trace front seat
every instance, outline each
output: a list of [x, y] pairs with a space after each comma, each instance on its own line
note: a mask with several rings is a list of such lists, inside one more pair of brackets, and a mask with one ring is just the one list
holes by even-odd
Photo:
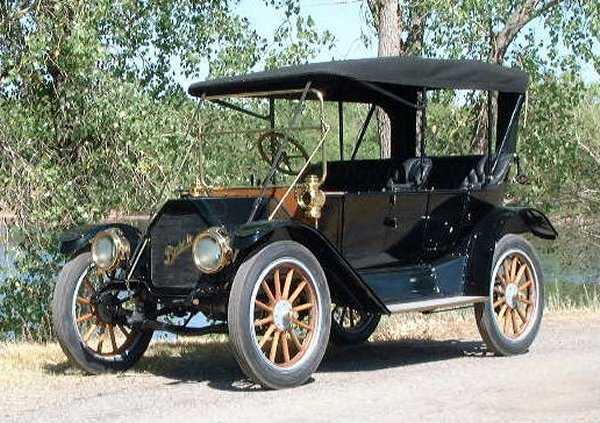
[[432, 162], [430, 158], [421, 158], [418, 157], [405, 160], [402, 164], [403, 176], [400, 169], [395, 169], [393, 176], [389, 178], [387, 186], [388, 189], [394, 191], [423, 189], [425, 186], [432, 168]]
[[464, 179], [461, 186], [462, 188], [475, 189], [480, 189], [484, 184], [486, 182], [485, 177], [485, 167], [488, 156], [484, 154], [477, 163], [475, 167], [471, 169], [468, 175]]

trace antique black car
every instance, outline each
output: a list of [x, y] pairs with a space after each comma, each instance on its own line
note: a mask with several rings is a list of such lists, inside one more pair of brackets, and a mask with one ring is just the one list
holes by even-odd
[[[529, 77], [522, 71], [474, 61], [456, 61], [413, 58], [379, 58], [302, 65], [193, 84], [188, 91], [200, 104], [256, 118], [262, 127], [246, 132], [269, 167], [257, 183], [231, 188], [209, 186], [200, 170], [196, 184], [162, 205], [143, 230], [124, 224], [105, 224], [64, 237], [60, 251], [72, 257], [60, 273], [53, 300], [54, 326], [64, 353], [88, 373], [129, 369], [143, 354], [156, 330], [191, 335], [228, 332], [234, 355], [246, 375], [263, 386], [276, 389], [294, 386], [305, 382], [318, 367], [329, 341], [340, 343], [364, 342], [377, 327], [381, 315], [404, 312], [427, 312], [473, 306], [477, 324], [488, 350], [502, 356], [525, 353], [537, 334], [543, 311], [543, 278], [540, 263], [531, 245], [518, 234], [527, 233], [550, 240], [558, 235], [546, 216], [536, 209], [503, 207], [503, 200], [511, 166], [515, 161], [518, 126]], [[444, 90], [478, 89], [489, 95], [493, 137], [482, 154], [439, 156], [427, 154], [427, 97]], [[377, 109], [388, 115], [391, 128], [391, 153], [388, 159], [357, 159], [367, 128]], [[361, 103], [366, 117], [353, 143], [350, 158], [344, 158], [344, 106], [350, 108]], [[309, 150], [303, 142], [305, 105], [317, 105], [317, 124], [307, 127], [318, 134]], [[332, 144], [325, 104], [335, 107], [339, 139]], [[278, 124], [276, 110], [281, 102], [287, 103], [288, 124]], [[188, 324], [197, 313], [203, 313], [210, 325], [201, 327]], [[248, 100], [259, 100], [266, 112], [248, 106]], [[196, 152], [202, 157], [203, 134], [198, 136]], [[340, 159], [328, 160], [333, 151]]]

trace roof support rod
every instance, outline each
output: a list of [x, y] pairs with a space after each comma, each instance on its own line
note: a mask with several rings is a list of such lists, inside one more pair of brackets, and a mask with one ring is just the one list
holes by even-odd
[[217, 99], [213, 99], [208, 101], [231, 109], [251, 116], [257, 118], [268, 121], [271, 119], [271, 115], [263, 115], [234, 104], [223, 100]]
[[[268, 185], [275, 175], [277, 167], [283, 156], [284, 149], [287, 143], [285, 138], [283, 139], [274, 157], [268, 174], [263, 183], [260, 195], [255, 200], [250, 214], [247, 223], [252, 222], [255, 217], [257, 212], [261, 205]], [[290, 121], [289, 127], [294, 128], [298, 126], [305, 101], [311, 85], [312, 81], [308, 81], [305, 86], [302, 92], [301, 97], [292, 117]]]
[[413, 103], [399, 96], [394, 94], [387, 90], [380, 87], [381, 86], [364, 81], [356, 81], [367, 87], [400, 103], [418, 110], [422, 110], [425, 109], [425, 106], [421, 104], [421, 105]]
[[342, 101], [338, 101], [338, 112], [339, 146], [339, 150], [340, 160], [343, 161], [344, 159], [344, 153], [343, 149], [344, 141], [344, 124], [343, 107], [343, 103]]
[[367, 129], [370, 122], [376, 106], [373, 104], [370, 108], [366, 117], [362, 125], [358, 136], [351, 156], [351, 160], [354, 160], [362, 142]]
[[[516, 119], [519, 110], [523, 101], [524, 95], [520, 94], [514, 108], [508, 125], [504, 134], [502, 142], [499, 149], [497, 151], [496, 157], [491, 167], [490, 175], [493, 175], [496, 169], [498, 162], [500, 158], [503, 153], [505, 145], [511, 132], [512, 132]], [[487, 141], [490, 142], [490, 140]]]

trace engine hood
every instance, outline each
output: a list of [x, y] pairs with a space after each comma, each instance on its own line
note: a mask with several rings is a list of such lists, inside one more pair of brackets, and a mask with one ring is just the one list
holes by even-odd
[[[166, 214], [171, 215], [175, 215], [179, 214], [186, 215], [193, 213], [198, 215], [204, 222], [207, 227], [218, 226], [237, 226], [246, 223], [249, 216], [256, 197], [230, 198], [200, 197], [196, 198], [186, 198], [170, 200], [166, 202], [156, 215], [150, 225], [149, 230], [160, 220], [160, 217]], [[260, 220], [264, 218], [265, 208], [256, 215], [256, 220]]]

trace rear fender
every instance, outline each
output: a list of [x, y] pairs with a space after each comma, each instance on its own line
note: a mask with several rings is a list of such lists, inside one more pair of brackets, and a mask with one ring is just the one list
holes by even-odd
[[243, 253], [244, 257], [256, 250], [261, 246], [267, 243], [282, 240], [293, 240], [303, 245], [313, 253], [321, 265], [326, 275], [333, 301], [350, 305], [357, 309], [363, 309], [371, 312], [389, 314], [387, 308], [339, 252], [336, 247], [317, 230], [307, 225], [293, 221], [262, 221], [240, 226], [232, 234], [232, 244], [233, 248]]
[[499, 207], [489, 214], [475, 227], [467, 241], [465, 254], [469, 257], [466, 278], [466, 295], [488, 295], [489, 291], [495, 245], [502, 237], [508, 234], [517, 234], [530, 233], [542, 239], [553, 240], [558, 237], [558, 233], [551, 223], [547, 216], [540, 211], [532, 208], [509, 208]]
[[59, 252], [70, 257], [73, 257], [85, 251], [89, 251], [91, 242], [95, 235], [102, 231], [112, 228], [120, 229], [129, 242], [132, 250], [134, 252], [142, 237], [141, 231], [135, 227], [127, 224], [115, 223], [105, 224], [81, 227], [62, 234], [59, 245]]

